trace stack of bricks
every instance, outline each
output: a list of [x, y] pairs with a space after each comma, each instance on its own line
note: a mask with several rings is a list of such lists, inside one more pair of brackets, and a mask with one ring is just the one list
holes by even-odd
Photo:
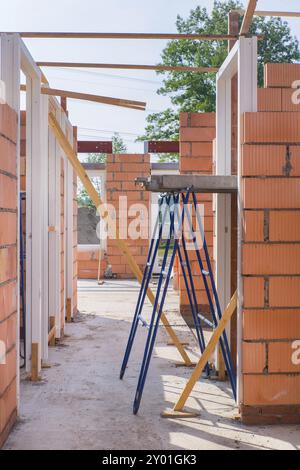
[[16, 387], [17, 361], [16, 354], [17, 308], [17, 285], [16, 281], [17, 275], [17, 174], [16, 161], [17, 117], [15, 112], [5, 104], [0, 104], [0, 447], [1, 447], [16, 419], [17, 409]]
[[258, 91], [258, 113], [245, 113], [243, 117], [242, 158], [241, 164], [242, 188], [241, 197], [243, 208], [242, 263], [243, 309], [242, 388], [243, 392], [241, 409], [243, 422], [248, 423], [300, 422], [300, 239], [300, 108], [291, 101], [292, 92], [291, 85], [293, 81], [300, 78], [300, 65], [288, 64], [267, 64], [265, 71], [265, 88]]
[[[78, 253], [78, 277], [81, 279], [98, 279], [100, 249], [98, 247], [85, 249], [85, 246], [80, 246]], [[100, 278], [104, 278], [103, 277], [106, 267], [106, 258], [105, 254], [103, 250], [101, 250], [101, 259], [100, 274]]]
[[[212, 174], [213, 156], [213, 141], [215, 138], [215, 113], [181, 113], [180, 118], [180, 174]], [[213, 219], [212, 194], [197, 195], [198, 201], [203, 207], [203, 218], [205, 235], [211, 260], [213, 256]], [[209, 311], [209, 305], [200, 270], [197, 259], [195, 250], [189, 250], [192, 271], [194, 275], [194, 281], [198, 303], [198, 309], [206, 315]], [[180, 310], [183, 315], [188, 316], [191, 310], [187, 293], [182, 273], [179, 278], [180, 302]], [[201, 256], [204, 260], [204, 252], [201, 248]], [[193, 223], [195, 229], [195, 216], [193, 216]], [[206, 263], [204, 263], [205, 270], [207, 268]]]
[[[146, 264], [149, 247], [149, 226], [148, 232], [137, 239], [132, 239], [127, 229], [139, 215], [143, 222], [147, 224], [149, 220], [150, 198], [150, 193], [143, 190], [139, 187], [135, 185], [135, 178], [140, 177], [148, 177], [150, 174], [150, 158], [149, 154], [116, 154], [112, 155], [108, 155], [106, 168], [107, 178], [106, 185], [107, 203], [114, 207], [116, 214], [116, 229], [124, 232], [123, 237], [127, 243], [131, 252], [142, 271]], [[135, 278], [123, 254], [121, 254], [115, 242], [112, 238], [108, 238], [107, 243], [107, 252], [108, 262], [112, 267], [112, 271], [119, 278]], [[128, 221], [126, 224], [126, 217], [120, 224], [120, 216], [126, 215], [120, 213], [120, 197], [127, 198], [127, 215]], [[144, 208], [141, 215], [138, 209], [133, 207], [134, 204], [141, 204]]]

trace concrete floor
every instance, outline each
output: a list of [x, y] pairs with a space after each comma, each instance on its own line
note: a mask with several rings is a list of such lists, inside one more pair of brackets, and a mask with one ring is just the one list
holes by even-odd
[[[138, 417], [132, 415], [132, 406], [145, 339], [146, 329], [140, 328], [128, 370], [123, 381], [118, 380], [119, 370], [138, 292], [138, 285], [132, 281], [112, 281], [98, 287], [95, 281], [80, 281], [79, 286], [79, 308], [81, 313], [76, 322], [67, 326], [67, 336], [61, 344], [50, 351], [49, 362], [53, 367], [43, 370], [41, 383], [35, 384], [25, 381], [21, 382], [21, 397], [20, 420], [7, 441], [5, 449], [66, 449], [107, 450], [148, 449], [176, 450], [189, 449], [248, 449], [252, 450], [269, 449], [300, 449], [300, 426], [246, 427], [234, 418], [237, 413], [228, 384], [201, 380], [193, 392], [188, 404], [192, 408], [200, 411], [200, 418], [177, 420], [161, 419], [160, 412], [174, 403], [190, 373], [187, 368], [176, 368], [173, 361], [180, 359], [174, 347], [166, 346], [166, 334], [160, 330]], [[195, 354], [197, 349], [190, 333], [177, 313], [178, 297], [173, 292], [168, 300], [167, 311], [172, 324], [177, 324], [176, 329], [182, 339], [191, 339], [190, 348]]]

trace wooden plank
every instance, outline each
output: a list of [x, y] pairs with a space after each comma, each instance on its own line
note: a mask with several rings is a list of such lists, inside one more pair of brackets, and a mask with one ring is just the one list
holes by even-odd
[[41, 67], [51, 67], [74, 68], [82, 68], [105, 69], [118, 69], [137, 70], [170, 71], [185, 72], [208, 73], [216, 73], [219, 69], [216, 67], [201, 67], [179, 66], [153, 65], [131, 64], [120, 64], [98, 63], [67, 62], [53, 62], [41, 61], [36, 64]]
[[36, 382], [40, 380], [39, 373], [40, 367], [41, 367], [39, 363], [39, 344], [37, 343], [32, 343], [31, 348], [31, 381]]
[[[255, 10], [254, 15], [252, 16], [269, 17], [300, 17], [300, 12], [290, 11], [271, 11]], [[240, 9], [236, 10], [233, 10], [241, 15], [242, 15], [246, 12], [244, 11], [246, 10]]]
[[244, 35], [248, 34], [257, 4], [257, 0], [248, 0], [248, 2], [243, 19], [243, 20], [240, 31], [240, 35]]
[[72, 321], [72, 300], [71, 298], [67, 298], [66, 316], [66, 319], [67, 323], [71, 323]]
[[235, 292], [223, 314], [221, 319], [217, 327], [214, 331], [209, 342], [191, 376], [186, 385], [173, 409], [174, 412], [182, 412], [184, 406], [201, 374], [203, 372], [204, 368], [215, 348], [225, 328], [237, 306], [237, 292]]
[[194, 192], [207, 193], [235, 193], [237, 190], [237, 177], [230, 175], [195, 175], [191, 174], [189, 175], [152, 175], [151, 178], [136, 178], [136, 182], [142, 184], [146, 190], [154, 192], [171, 192], [175, 191], [178, 192], [186, 190], [188, 188], [192, 187]]
[[[66, 138], [60, 126], [55, 117], [52, 113], [49, 113], [49, 126], [52, 130], [61, 148], [64, 152], [77, 174], [88, 193], [94, 204], [98, 208], [103, 204], [102, 200], [84, 169], [72, 147]], [[140, 284], [142, 281], [143, 275], [128, 247], [125, 241], [120, 238], [118, 232], [115, 242], [120, 251], [126, 258], [129, 266], [139, 282]], [[164, 313], [162, 313], [161, 320], [166, 330], [170, 337], [174, 342], [180, 354], [187, 365], [191, 363], [190, 359]], [[147, 291], [147, 296], [153, 306], [155, 302], [155, 297], [150, 287]], [[103, 219], [109, 223], [109, 214], [107, 210], [103, 215]]]
[[77, 153], [103, 153], [112, 154], [113, 150], [112, 141], [78, 141], [78, 144]]
[[179, 153], [179, 142], [177, 141], [145, 141], [145, 153]]
[[202, 34], [192, 33], [188, 34], [180, 33], [119, 33], [79, 32], [19, 32], [20, 36], [24, 38], [29, 38], [48, 39], [52, 38], [57, 39], [138, 39], [177, 40], [205, 40], [209, 41], [234, 39], [237, 36], [232, 36], [225, 34]]
[[255, 16], [264, 16], [283, 17], [300, 17], [300, 12], [296, 12], [280, 11], [255, 11], [254, 17]]
[[[146, 103], [144, 102], [129, 100], [115, 98], [84, 93], [81, 93], [65, 90], [49, 88], [42, 88], [41, 93], [45, 95], [65, 97], [69, 98], [82, 100], [96, 102], [103, 104], [118, 106], [128, 108], [141, 110], [145, 110]], [[26, 86], [21, 84], [21, 91], [26, 91]]]

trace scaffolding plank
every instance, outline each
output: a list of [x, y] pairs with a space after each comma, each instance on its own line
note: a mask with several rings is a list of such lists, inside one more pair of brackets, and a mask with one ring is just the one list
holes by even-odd
[[137, 178], [136, 183], [142, 185], [147, 190], [153, 192], [179, 192], [187, 189], [188, 188], [192, 188], [194, 192], [209, 193], [233, 193], [237, 192], [237, 177], [232, 175], [228, 176], [218, 175], [194, 175], [154, 175], [149, 178]]

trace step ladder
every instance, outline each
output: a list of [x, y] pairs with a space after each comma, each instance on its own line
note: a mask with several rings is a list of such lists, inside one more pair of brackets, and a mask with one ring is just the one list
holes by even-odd
[[[206, 347], [202, 324], [209, 325], [216, 328], [222, 315], [206, 240], [196, 194], [191, 188], [181, 193], [169, 193], [161, 195], [158, 214], [151, 241], [145, 268], [127, 344], [120, 372], [120, 379], [123, 379], [128, 363], [139, 324], [147, 328], [148, 332], [133, 406], [133, 413], [137, 414], [139, 409], [158, 330], [160, 320], [163, 310], [170, 282], [176, 254], [178, 255], [182, 273], [187, 292], [192, 314], [196, 335], [201, 353], [203, 353]], [[192, 240], [193, 249], [196, 254], [196, 258], [203, 281], [212, 319], [212, 323], [206, 320], [198, 310], [199, 299], [197, 297], [186, 237], [186, 225], [188, 229], [189, 240]], [[162, 264], [160, 269], [155, 298], [155, 302], [153, 306], [150, 323], [147, 323], [142, 314], [145, 301], [160, 243], [165, 237], [163, 236], [167, 226], [167, 234]], [[219, 341], [221, 350], [230, 381], [234, 397], [236, 399], [236, 377], [231, 355], [226, 331], [224, 331]], [[190, 212], [191, 207], [195, 215], [197, 231], [200, 235], [201, 245], [194, 229], [193, 218]], [[208, 377], [210, 372], [209, 365], [206, 363], [205, 372]], [[206, 270], [203, 263], [206, 262]]]

